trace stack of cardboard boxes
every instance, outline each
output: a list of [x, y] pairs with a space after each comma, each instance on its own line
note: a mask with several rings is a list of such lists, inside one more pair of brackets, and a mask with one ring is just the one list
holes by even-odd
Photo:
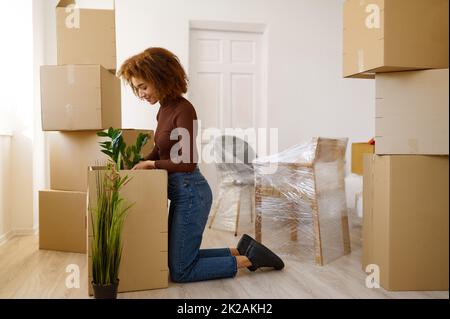
[[56, 7], [57, 27], [57, 66], [41, 66], [41, 107], [42, 129], [47, 132], [50, 168], [50, 190], [39, 192], [40, 218], [40, 249], [54, 250], [81, 253], [86, 253], [86, 220], [87, 170], [89, 165], [99, 165], [107, 160], [107, 156], [101, 153], [96, 132], [110, 127], [121, 128], [121, 103], [120, 80], [114, 75], [115, 63], [115, 16], [113, 10], [90, 10], [77, 8], [73, 1], [60, 1]]
[[344, 77], [361, 78], [374, 78], [376, 86], [375, 145], [375, 154], [365, 155], [363, 169], [364, 182], [363, 250], [363, 270], [369, 265], [376, 265], [379, 272], [379, 285], [388, 290], [448, 290], [449, 259], [449, 203], [448, 199], [449, 107], [448, 39], [449, 33], [448, 0], [347, 0], [344, 5]]
[[[91, 166], [104, 165], [109, 158], [101, 152], [99, 143], [105, 139], [95, 134], [110, 127], [122, 128], [124, 140], [127, 145], [134, 144], [139, 133], [149, 134], [149, 139], [142, 152], [142, 156], [150, 153], [154, 144], [153, 131], [123, 129], [122, 124], [120, 79], [116, 78], [115, 9], [80, 9], [74, 1], [60, 1], [56, 9], [57, 29], [58, 66], [41, 66], [41, 93], [42, 127], [47, 134], [50, 168], [50, 190], [39, 192], [40, 249], [44, 249], [87, 254], [91, 235], [88, 205], [93, 205], [91, 195], [88, 204], [88, 191], [96, 187]], [[167, 172], [158, 170], [125, 172], [133, 178], [127, 185], [123, 195], [127, 201], [134, 204], [124, 225], [124, 249], [120, 277], [119, 292], [166, 287], [168, 282], [167, 265]], [[88, 255], [90, 281], [91, 277], [90, 253]]]

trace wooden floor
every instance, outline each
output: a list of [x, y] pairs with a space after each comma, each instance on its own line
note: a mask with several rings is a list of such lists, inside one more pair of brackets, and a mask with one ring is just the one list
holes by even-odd
[[[221, 299], [248, 298], [381, 298], [449, 298], [449, 292], [389, 292], [382, 289], [369, 289], [365, 287], [365, 273], [361, 270], [360, 261], [361, 249], [360, 240], [360, 226], [352, 226], [352, 253], [323, 267], [318, 267], [311, 263], [304, 263], [293, 257], [284, 257], [286, 268], [282, 271], [259, 271], [252, 273], [245, 269], [240, 270], [236, 278], [185, 284], [170, 283], [168, 289], [118, 294], [120, 298], [217, 298]], [[87, 291], [87, 267], [85, 255], [38, 250], [38, 236], [14, 237], [0, 247], [0, 298], [89, 298]], [[203, 247], [234, 246], [238, 239], [228, 232], [208, 229], [205, 233]], [[77, 289], [66, 289], [65, 282], [67, 276], [66, 267], [72, 263], [80, 266], [81, 287]]]

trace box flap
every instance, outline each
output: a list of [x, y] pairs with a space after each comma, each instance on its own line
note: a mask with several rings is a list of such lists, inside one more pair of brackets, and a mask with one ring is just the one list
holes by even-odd
[[66, 7], [70, 5], [75, 4], [75, 0], [60, 0], [57, 5], [56, 7]]

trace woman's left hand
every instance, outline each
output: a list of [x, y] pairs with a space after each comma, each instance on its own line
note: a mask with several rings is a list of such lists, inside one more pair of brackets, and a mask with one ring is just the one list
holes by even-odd
[[133, 170], [141, 170], [152, 169], [156, 169], [155, 165], [155, 161], [151, 161], [147, 160], [149, 161], [142, 161], [135, 165], [132, 169]]

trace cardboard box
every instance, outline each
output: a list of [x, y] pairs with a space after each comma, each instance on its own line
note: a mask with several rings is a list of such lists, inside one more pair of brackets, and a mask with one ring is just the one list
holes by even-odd
[[[115, 13], [112, 0], [110, 9], [96, 9], [82, 8], [78, 5], [74, 7], [75, 1], [66, 0], [59, 2], [56, 8], [57, 42], [57, 61], [58, 65], [76, 64], [99, 64], [110, 70], [116, 70], [116, 44], [115, 21]], [[107, 4], [108, 1], [102, 1]]]
[[354, 77], [373, 78], [373, 73], [438, 68], [448, 68], [449, 24], [449, 0], [346, 0], [344, 5], [343, 56], [343, 77]]
[[122, 123], [121, 116], [121, 93], [120, 80], [115, 75], [99, 65], [69, 65], [65, 66], [41, 66], [41, 96], [42, 130], [47, 131], [66, 131], [97, 130], [106, 129], [110, 127], [120, 128]]
[[409, 155], [389, 156], [365, 155], [364, 161], [363, 220], [363, 250], [362, 259], [363, 269], [370, 264], [379, 265], [380, 285], [387, 290], [422, 290], [429, 291], [449, 289], [449, 165], [448, 156], [413, 156]]
[[449, 155], [449, 72], [447, 68], [440, 70], [413, 71], [376, 74], [376, 113], [375, 126], [376, 140], [375, 153], [380, 154], [406, 154], [429, 155]]
[[[121, 194], [128, 204], [134, 203], [125, 220], [122, 240], [123, 244], [123, 252], [119, 276], [120, 282], [118, 292], [125, 292], [164, 288], [168, 287], [168, 227], [167, 170], [140, 170], [138, 171], [120, 171], [121, 176], [127, 175], [133, 179], [121, 189]], [[96, 177], [97, 172], [105, 173], [97, 168], [93, 168], [89, 173], [89, 204], [92, 209], [96, 203]], [[88, 283], [90, 296], [93, 292], [91, 284], [92, 278], [92, 266], [90, 245], [92, 238], [91, 214], [88, 213], [88, 241], [89, 245], [88, 262], [89, 268]]]
[[373, 154], [375, 146], [368, 143], [352, 143], [352, 151], [351, 172], [359, 175], [363, 175], [363, 155], [366, 154]]
[[[86, 192], [88, 187], [87, 178], [88, 167], [93, 166], [104, 165], [107, 161], [109, 157], [102, 153], [99, 143], [107, 139], [97, 136], [95, 131], [81, 131], [79, 132], [52, 132], [47, 134], [49, 146], [50, 176], [50, 188], [56, 190], [79, 191]], [[150, 137], [141, 154], [144, 156], [151, 152], [154, 146], [154, 132], [150, 130], [123, 130], [123, 134], [124, 140], [127, 146], [134, 144], [139, 133], [148, 133]]]
[[141, 154], [143, 157], [149, 155], [147, 154], [151, 153], [155, 145], [154, 138], [154, 131], [152, 130], [143, 130], [127, 129], [123, 129], [122, 132], [123, 139], [127, 146], [129, 146], [135, 144], [137, 138], [140, 133], [148, 134], [149, 138], [147, 142], [142, 149]]
[[86, 254], [86, 218], [87, 196], [87, 192], [70, 192], [49, 190], [49, 191], [39, 191], [39, 249], [51, 250]]

